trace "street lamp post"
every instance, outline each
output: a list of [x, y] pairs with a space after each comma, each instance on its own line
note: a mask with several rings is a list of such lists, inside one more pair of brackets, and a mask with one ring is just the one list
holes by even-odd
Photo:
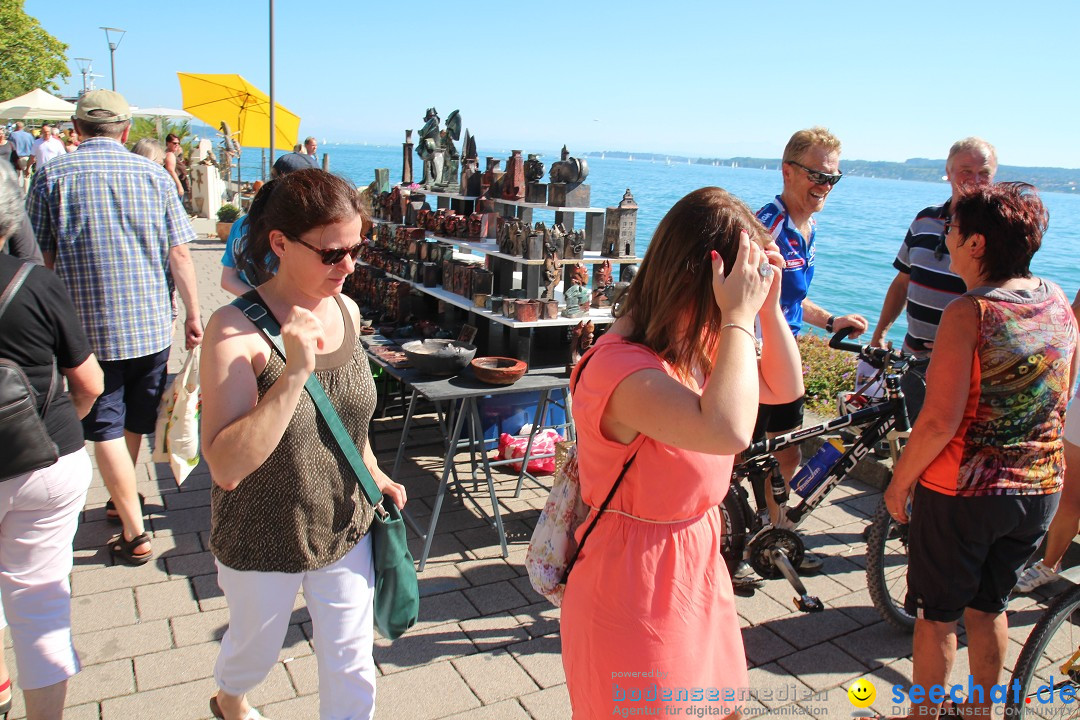
[[[112, 90], [116, 91], [115, 58], [115, 51], [119, 45], [126, 31], [121, 29], [103, 26], [99, 29], [105, 30], [108, 45], [110, 50], [110, 60], [112, 80]], [[109, 32], [118, 33], [117, 40], [113, 42]]]

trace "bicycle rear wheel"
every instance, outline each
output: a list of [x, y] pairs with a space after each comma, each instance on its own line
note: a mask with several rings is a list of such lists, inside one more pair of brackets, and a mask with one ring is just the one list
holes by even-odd
[[[1011, 720], [1032, 720], [1072, 718], [1080, 717], [1080, 703], [1075, 696], [1080, 688], [1080, 584], [1059, 596], [1047, 609], [1033, 628], [1019, 656], [1010, 681], [1005, 717]], [[1062, 689], [1074, 696], [1071, 700], [1063, 700]], [[1015, 682], [1019, 682], [1019, 693], [1013, 690]]]
[[895, 523], [882, 500], [873, 520], [867, 541], [866, 556], [866, 573], [871, 600], [882, 618], [894, 627], [905, 632], [913, 632], [916, 619], [904, 610], [904, 603], [907, 592], [907, 570], [908, 566], [907, 535], [908, 526]]
[[745, 491], [738, 484], [733, 482], [720, 507], [722, 518], [721, 553], [724, 558], [729, 574], [733, 576], [743, 557], [746, 539], [746, 520], [743, 508], [743, 499], [739, 495]]

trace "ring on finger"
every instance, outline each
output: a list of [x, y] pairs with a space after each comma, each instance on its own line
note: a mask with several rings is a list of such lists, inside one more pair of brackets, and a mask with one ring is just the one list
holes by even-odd
[[759, 265], [758, 270], [759, 274], [764, 278], [768, 278], [773, 271], [773, 266], [767, 261], [769, 260], [765, 260]]

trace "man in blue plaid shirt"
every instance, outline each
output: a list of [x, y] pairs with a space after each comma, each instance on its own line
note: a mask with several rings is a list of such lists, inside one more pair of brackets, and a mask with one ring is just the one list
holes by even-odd
[[79, 101], [73, 121], [82, 141], [77, 151], [54, 159], [35, 174], [27, 198], [27, 209], [47, 265], [53, 268], [66, 284], [93, 349], [105, 372], [105, 390], [83, 422], [85, 438], [95, 443], [96, 461], [112, 498], [108, 506], [110, 520], [121, 523], [124, 531], [108, 545], [114, 557], [132, 564], [144, 564], [154, 555], [144, 527], [141, 501], [136, 492], [135, 462], [143, 435], [154, 431], [159, 400], [164, 390], [172, 333], [171, 299], [165, 276], [170, 269], [187, 311], [185, 326], [186, 347], [190, 350], [201, 342], [202, 334], [194, 267], [186, 244], [197, 237], [177, 197], [174, 182], [163, 167], [124, 149], [130, 128], [131, 110], [122, 95], [106, 89], [85, 93]]

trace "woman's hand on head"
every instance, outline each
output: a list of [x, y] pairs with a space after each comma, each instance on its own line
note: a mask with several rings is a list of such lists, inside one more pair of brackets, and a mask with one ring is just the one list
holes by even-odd
[[302, 374], [305, 378], [314, 371], [316, 354], [325, 346], [325, 330], [321, 321], [310, 311], [304, 308], [294, 307], [290, 312], [281, 328], [281, 333], [287, 359], [286, 370]]
[[752, 324], [770, 291], [778, 274], [775, 268], [766, 276], [762, 276], [759, 269], [764, 262], [773, 265], [773, 261], [761, 247], [751, 241], [746, 230], [740, 230], [739, 246], [733, 267], [726, 278], [724, 274], [724, 261], [714, 250], [712, 260], [714, 297], [726, 323]]

